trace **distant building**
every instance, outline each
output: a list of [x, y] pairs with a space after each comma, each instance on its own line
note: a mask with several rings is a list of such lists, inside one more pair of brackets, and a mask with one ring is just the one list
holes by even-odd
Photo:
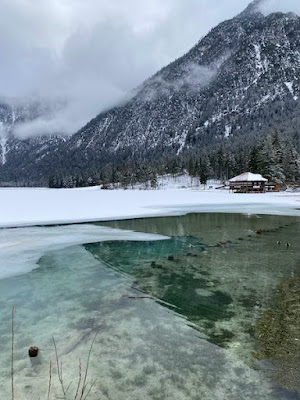
[[[268, 190], [269, 192], [268, 179], [264, 178], [259, 174], [255, 174], [248, 172], [246, 172], [229, 180], [230, 185], [230, 189], [235, 193], [264, 193]], [[270, 190], [271, 192], [276, 190]]]

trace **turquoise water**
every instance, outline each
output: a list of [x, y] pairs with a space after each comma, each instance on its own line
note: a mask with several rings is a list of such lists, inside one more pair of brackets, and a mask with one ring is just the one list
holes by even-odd
[[[98, 225], [139, 232], [166, 235], [171, 239], [155, 241], [150, 237], [140, 242], [133, 241], [133, 236], [107, 235], [107, 241], [68, 247], [45, 252], [39, 259], [37, 268], [25, 274], [0, 280], [1, 325], [0, 330], [0, 386], [1, 398], [10, 398], [11, 308], [16, 305], [15, 324], [15, 399], [32, 399], [47, 398], [50, 360], [55, 360], [52, 338], [54, 334], [63, 368], [65, 382], [72, 382], [66, 398], [74, 400], [78, 371], [78, 358], [85, 364], [92, 339], [101, 326], [93, 348], [89, 369], [89, 380], [96, 379], [90, 399], [225, 399], [299, 399], [299, 386], [294, 373], [297, 368], [293, 358], [284, 359], [292, 369], [279, 369], [278, 354], [257, 355], [264, 345], [260, 340], [259, 322], [265, 320], [265, 313], [278, 308], [278, 292], [282, 294], [281, 283], [286, 279], [296, 280], [299, 274], [300, 260], [299, 238], [300, 218], [290, 217], [226, 214], [191, 214], [186, 216], [113, 222]], [[33, 366], [27, 356], [28, 347], [36, 344], [41, 350], [41, 363]], [[57, 399], [62, 396], [53, 364], [51, 399]], [[21, 231], [28, 241], [32, 234], [27, 228]], [[25, 252], [18, 255], [18, 262], [27, 259]], [[37, 228], [46, 236], [49, 228]]]

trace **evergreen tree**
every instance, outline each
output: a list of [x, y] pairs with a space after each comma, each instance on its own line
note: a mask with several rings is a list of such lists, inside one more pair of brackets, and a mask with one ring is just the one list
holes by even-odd
[[268, 136], [262, 145], [258, 154], [258, 167], [261, 174], [268, 179], [276, 183], [281, 183], [285, 182], [286, 178], [284, 174], [282, 163], [282, 151], [280, 142], [277, 141], [277, 133], [275, 137]]
[[158, 185], [157, 175], [153, 173], [152, 173], [150, 181], [151, 187], [152, 189], [156, 189]]
[[207, 157], [203, 157], [200, 161], [199, 168], [200, 173], [199, 175], [200, 183], [204, 185], [206, 185], [209, 177], [210, 169], [209, 159]]

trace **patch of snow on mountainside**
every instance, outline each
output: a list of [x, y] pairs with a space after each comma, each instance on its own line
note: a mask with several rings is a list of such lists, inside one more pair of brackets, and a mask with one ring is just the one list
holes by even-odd
[[226, 125], [225, 128], [225, 135], [224, 133], [225, 138], [228, 138], [230, 136], [232, 129], [233, 128], [229, 125]]
[[179, 138], [178, 143], [180, 146], [177, 152], [177, 155], [179, 155], [182, 151], [184, 148], [186, 142], [187, 134], [188, 136], [188, 132], [186, 129], [181, 136]]
[[259, 78], [263, 72], [263, 66], [261, 54], [261, 50], [259, 45], [254, 44], [255, 51], [256, 55], [256, 61], [257, 77]]
[[1, 156], [1, 163], [3, 166], [6, 162], [7, 146], [6, 148], [7, 140], [7, 135], [5, 127], [3, 123], [4, 122], [0, 122], [0, 138]]
[[292, 95], [295, 101], [298, 100], [298, 96], [295, 95], [293, 87], [293, 82], [285, 82], [285, 84], [288, 89]]

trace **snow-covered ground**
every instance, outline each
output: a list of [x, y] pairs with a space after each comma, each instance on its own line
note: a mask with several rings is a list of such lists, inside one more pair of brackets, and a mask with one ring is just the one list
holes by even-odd
[[[195, 177], [192, 177], [187, 173], [184, 174], [177, 174], [179, 175], [167, 174], [162, 176], [158, 176], [157, 181], [157, 189], [163, 190], [174, 189], [185, 189], [190, 188], [203, 189], [207, 189], [212, 190], [223, 185], [219, 180], [209, 180], [206, 185], [201, 185], [199, 178]], [[151, 181], [144, 183], [136, 183], [133, 187], [129, 186], [128, 189], [140, 189], [142, 190], [147, 189], [151, 189]]]
[[233, 212], [263, 214], [300, 215], [300, 193], [244, 194], [234, 194], [227, 191], [191, 189], [173, 190], [152, 190], [148, 191], [136, 190], [101, 190], [97, 187], [92, 188], [74, 189], [30, 189], [26, 188], [0, 189], [0, 227], [15, 227], [39, 225], [62, 224], [123, 219], [157, 216], [178, 215], [193, 212]]

